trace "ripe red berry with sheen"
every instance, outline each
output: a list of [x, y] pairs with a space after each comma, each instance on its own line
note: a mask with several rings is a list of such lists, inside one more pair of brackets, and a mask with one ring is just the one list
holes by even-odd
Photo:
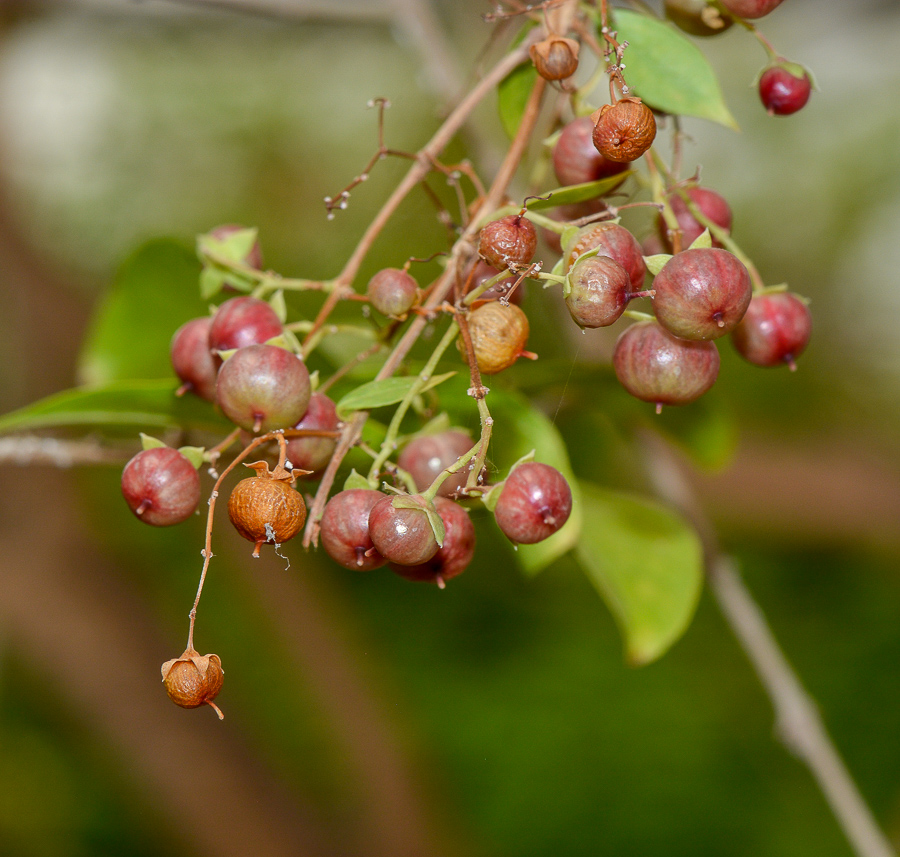
[[570, 269], [580, 255], [597, 248], [598, 254], [610, 257], [625, 269], [629, 276], [633, 291], [642, 290], [647, 268], [643, 258], [641, 246], [635, 237], [625, 228], [615, 223], [605, 222], [582, 227], [564, 246], [566, 270]]
[[443, 545], [431, 559], [418, 565], [400, 565], [392, 562], [389, 567], [399, 575], [409, 580], [434, 583], [443, 588], [445, 581], [457, 576], [463, 572], [471, 562], [475, 549], [475, 530], [466, 510], [451, 500], [439, 496], [434, 499], [435, 508], [443, 521], [445, 533]]
[[588, 115], [574, 119], [564, 127], [553, 149], [553, 165], [556, 176], [561, 185], [573, 185], [596, 181], [622, 172], [628, 169], [628, 164], [607, 160], [594, 146], [592, 138], [594, 124]]
[[126, 465], [123, 471], [121, 485], [123, 496], [134, 514], [146, 523], [155, 526], [168, 526], [182, 522], [192, 515], [197, 508], [200, 500], [200, 482], [197, 470], [180, 451], [166, 447], [156, 447], [139, 452]]
[[762, 17], [768, 14], [781, 4], [782, 0], [721, 0], [723, 6], [731, 13], [739, 17], [750, 19], [754, 19]]
[[320, 524], [320, 537], [323, 547], [330, 557], [346, 568], [359, 571], [368, 571], [384, 565], [386, 560], [375, 548], [369, 533], [369, 520], [371, 509], [386, 496], [378, 491], [367, 489], [348, 489], [335, 494], [326, 504]]
[[719, 355], [714, 343], [707, 341], [691, 341], [677, 338], [655, 321], [638, 322], [625, 330], [618, 338], [613, 355], [613, 366], [618, 379], [629, 393], [639, 399], [656, 404], [658, 412], [663, 405], [682, 405], [694, 401], [710, 389], [717, 378], [719, 367]]
[[268, 303], [249, 296], [240, 296], [225, 301], [219, 308], [213, 318], [209, 335], [209, 347], [211, 351], [218, 352], [241, 348], [255, 344], [261, 344], [283, 333], [283, 326], [276, 313]]
[[394, 268], [386, 268], [376, 273], [370, 280], [367, 287], [367, 294], [373, 307], [380, 313], [387, 316], [400, 316], [405, 314], [415, 303], [418, 291], [418, 285], [414, 278], [405, 270]]
[[496, 522], [504, 534], [514, 543], [529, 544], [540, 542], [557, 532], [566, 522], [571, 514], [572, 504], [571, 490], [564, 476], [556, 469], [546, 464], [530, 462], [518, 465], [506, 479], [494, 510]]
[[257, 344], [238, 349], [223, 365], [219, 372], [217, 383], [217, 401], [223, 412], [230, 420], [243, 429], [255, 432], [263, 432], [295, 426], [306, 412], [311, 394], [309, 374], [305, 364], [293, 353], [275, 346]]
[[[464, 454], [472, 448], [473, 442], [468, 435], [459, 431], [449, 430], [435, 434], [422, 436], [411, 441], [402, 451], [398, 459], [398, 465], [412, 476], [418, 490], [425, 491], [443, 470], [452, 465]], [[462, 490], [469, 475], [469, 469], [463, 468], [460, 472], [448, 476], [441, 485], [438, 491], [439, 496], [447, 497], [457, 494]]]
[[807, 71], [800, 64], [781, 62], [771, 66], [764, 70], [759, 79], [758, 88], [761, 101], [770, 115], [790, 115], [802, 109], [808, 101], [812, 91], [812, 81]]
[[692, 340], [711, 340], [727, 334], [737, 326], [743, 316], [752, 297], [752, 286], [747, 268], [733, 254], [719, 248], [699, 248], [686, 250], [672, 257], [654, 279], [654, 311], [660, 324], [676, 336]]
[[628, 274], [623, 267], [608, 256], [599, 255], [577, 261], [569, 273], [570, 292], [565, 298], [566, 305], [574, 321], [582, 328], [597, 328], [611, 325], [621, 316], [631, 296], [631, 283]]
[[739, 354], [753, 364], [764, 367], [789, 366], [792, 370], [796, 368], [795, 361], [805, 350], [811, 334], [811, 314], [805, 302], [794, 294], [787, 292], [761, 294], [753, 298], [742, 321], [732, 333], [732, 341]]
[[417, 508], [399, 508], [394, 505], [395, 496], [386, 496], [373, 506], [369, 516], [369, 534], [376, 549], [387, 561], [403, 565], [418, 565], [432, 558], [439, 548], [425, 510], [427, 503], [420, 495], [399, 495], [406, 501], [414, 501], [421, 505]]
[[[710, 189], [697, 186], [687, 188], [687, 194], [702, 214], [715, 224], [730, 233], [732, 225], [732, 212], [726, 200], [718, 193]], [[681, 247], [686, 250], [702, 233], [707, 228], [697, 220], [680, 194], [672, 193], [668, 198], [681, 230]], [[671, 249], [671, 242], [667, 234], [665, 221], [660, 217], [658, 222], [665, 245]], [[713, 246], [720, 247], [715, 237], [711, 235]]]
[[212, 319], [207, 316], [188, 321], [177, 330], [173, 336], [170, 349], [171, 363], [176, 374], [183, 384], [178, 393], [191, 392], [209, 401], [215, 401], [216, 379], [218, 368], [209, 350], [209, 332]]
[[[333, 437], [320, 437], [310, 436], [293, 438], [287, 440], [287, 458], [295, 469], [313, 471], [305, 478], [313, 478], [326, 467], [333, 455], [338, 440]], [[306, 412], [303, 417], [293, 428], [302, 430], [315, 430], [336, 431], [340, 423], [333, 400], [323, 393], [315, 392], [311, 394]]]
[[510, 267], [522, 267], [531, 262], [537, 247], [537, 234], [534, 226], [525, 216], [518, 215], [509, 215], [487, 223], [481, 230], [479, 242], [479, 254], [486, 263], [500, 270]]

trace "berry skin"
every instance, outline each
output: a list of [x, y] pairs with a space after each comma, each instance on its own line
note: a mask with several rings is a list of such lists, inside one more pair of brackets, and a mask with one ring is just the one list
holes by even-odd
[[167, 447], [156, 447], [137, 453], [126, 465], [123, 471], [121, 483], [123, 496], [134, 514], [144, 522], [153, 526], [168, 526], [182, 522], [194, 513], [200, 501], [200, 482], [197, 470], [181, 452]]
[[[316, 474], [325, 469], [332, 457], [337, 444], [337, 439], [332, 437], [317, 437], [312, 436], [287, 439], [287, 457], [294, 468], [309, 471], [308, 478], [315, 478]], [[337, 415], [335, 402], [324, 394], [315, 391], [311, 395], [305, 415], [293, 428], [303, 430], [320, 430], [337, 431], [340, 422]]]
[[631, 296], [631, 283], [628, 274], [622, 266], [608, 256], [599, 255], [581, 260], [575, 263], [568, 275], [571, 289], [564, 301], [574, 321], [582, 328], [597, 328], [611, 325], [621, 316]]
[[598, 254], [610, 257], [625, 269], [629, 276], [632, 289], [637, 292], [642, 289], [647, 269], [643, 258], [641, 246], [635, 237], [625, 228], [615, 223], [605, 222], [582, 227], [565, 246], [565, 266], [568, 271], [580, 255], [597, 248]]
[[179, 390], [178, 395], [189, 391], [211, 402], [215, 401], [216, 376], [218, 368], [210, 352], [208, 343], [211, 318], [207, 316], [194, 319], [185, 323], [174, 334], [171, 342], [170, 355], [174, 371], [183, 384]]
[[[694, 186], [686, 190], [692, 201], [708, 219], [730, 233], [732, 225], [732, 212], [723, 196], [710, 189]], [[686, 203], [678, 193], [671, 193], [668, 198], [682, 233], [681, 240], [682, 249], [686, 249], [701, 235], [705, 228], [692, 214]], [[658, 222], [665, 246], [671, 249], [671, 243], [666, 232], [665, 222], [660, 218]], [[720, 247], [715, 238], [711, 236], [713, 246]]]
[[[514, 305], [505, 306], [495, 301], [483, 305], [472, 311], [468, 317], [468, 327], [477, 364], [480, 372], [484, 374], [495, 374], [509, 368], [523, 353], [530, 329], [527, 317], [523, 311]], [[461, 338], [458, 343], [461, 353], [465, 353]]]
[[606, 159], [616, 162], [631, 162], [643, 155], [651, 146], [656, 135], [656, 123], [651, 109], [637, 99], [628, 97], [620, 100], [612, 105], [605, 105], [590, 118], [596, 118], [592, 137], [594, 145]]
[[409, 580], [434, 583], [443, 588], [446, 581], [462, 573], [469, 565], [474, 555], [475, 547], [475, 530], [467, 512], [459, 504], [440, 496], [435, 498], [435, 508], [443, 522], [445, 531], [443, 545], [431, 559], [418, 565], [400, 565], [392, 562], [389, 567], [397, 574]]
[[665, 16], [683, 30], [693, 35], [702, 37], [716, 35], [725, 31], [734, 23], [732, 18], [721, 13], [718, 8], [703, 0], [664, 0], [664, 10]]
[[688, 340], [711, 340], [727, 334], [737, 326], [743, 316], [752, 297], [752, 286], [747, 269], [734, 255], [725, 250], [716, 248], [687, 249], [672, 257], [654, 279], [654, 311], [659, 322], [674, 335]]
[[367, 571], [383, 566], [387, 560], [375, 549], [369, 534], [369, 517], [373, 506], [385, 497], [383, 493], [368, 489], [348, 489], [335, 494], [326, 504], [321, 521], [320, 536], [324, 549], [333, 560], [348, 569], [360, 571]]
[[753, 364], [764, 367], [788, 365], [792, 371], [796, 368], [795, 361], [806, 348], [811, 334], [811, 315], [805, 302], [791, 292], [761, 294], [753, 298], [742, 321], [732, 333], [732, 342], [740, 355]]
[[768, 14], [781, 4], [782, 0], [721, 0], [723, 6], [735, 16], [747, 19], [754, 19], [762, 17]]
[[292, 353], [276, 346], [257, 344], [238, 349], [223, 365], [219, 372], [217, 383], [217, 401], [225, 415], [238, 426], [248, 431], [263, 432], [294, 426], [306, 412], [311, 394], [309, 374], [304, 363]]
[[514, 268], [526, 266], [533, 258], [537, 244], [537, 233], [533, 224], [521, 214], [506, 216], [488, 223], [481, 229], [479, 243], [479, 255], [488, 264], [500, 270], [510, 267]]
[[532, 544], [542, 541], [557, 532], [568, 520], [572, 507], [572, 494], [565, 477], [557, 470], [549, 465], [531, 462], [518, 465], [507, 478], [500, 493], [494, 512], [496, 521], [501, 530], [511, 541], [521, 544]]
[[282, 323], [270, 305], [263, 301], [249, 296], [240, 296], [225, 301], [219, 308], [213, 318], [209, 335], [209, 347], [212, 352], [221, 352], [263, 343], [283, 333]]
[[[509, 276], [500, 280], [480, 295], [473, 303], [473, 308], [477, 307], [486, 302], [506, 298], [508, 302], [518, 305], [522, 303], [525, 293], [525, 285], [524, 281], [519, 284], [514, 291], [509, 292], [517, 278], [513, 276]], [[500, 270], [491, 266], [479, 258], [467, 280], [468, 285], [466, 290], [467, 294], [476, 289], [487, 280], [499, 274]]]
[[196, 708], [208, 703], [222, 720], [224, 716], [220, 709], [212, 702], [222, 689], [224, 674], [219, 656], [215, 654], [201, 655], [192, 648], [188, 648], [180, 657], [166, 662], [161, 667], [162, 678], [169, 698], [177, 705], [183, 708]]
[[766, 68], [759, 78], [758, 89], [761, 100], [769, 115], [790, 115], [802, 109], [808, 101], [812, 91], [812, 82], [808, 72], [797, 63], [779, 62]]
[[[471, 438], [462, 432], [449, 430], [432, 435], [427, 435], [414, 439], [403, 450], [398, 459], [398, 465], [412, 476], [418, 490], [425, 491], [443, 470], [452, 465], [473, 446]], [[446, 478], [438, 490], [438, 496], [449, 497], [457, 494], [463, 489], [470, 471], [465, 469]]]
[[613, 357], [613, 366], [617, 377], [627, 391], [638, 399], [656, 404], [658, 413], [664, 405], [680, 405], [692, 402], [709, 390], [717, 378], [719, 367], [719, 355], [714, 342], [682, 340], [672, 335], [657, 322], [647, 321], [634, 324], [623, 332], [617, 340]]
[[529, 50], [529, 54], [539, 75], [545, 79], [551, 81], [563, 80], [571, 76], [578, 68], [579, 43], [575, 40], [555, 35], [549, 35], [546, 39], [531, 46]]
[[592, 137], [594, 125], [589, 116], [584, 116], [575, 119], [564, 127], [553, 150], [553, 165], [556, 176], [561, 185], [575, 185], [599, 180], [622, 172], [628, 169], [628, 164], [607, 160], [593, 145]]
[[386, 268], [376, 273], [370, 280], [367, 287], [367, 293], [373, 307], [382, 315], [396, 317], [405, 315], [415, 303], [418, 292], [418, 285], [414, 278], [407, 272], [401, 269], [393, 268]]
[[[427, 501], [420, 495], [403, 495], [399, 496], [385, 496], [372, 507], [369, 517], [369, 535], [376, 549], [387, 561], [403, 565], [418, 565], [432, 559], [439, 547], [426, 513]], [[395, 507], [396, 500], [417, 503], [417, 508]]]
[[281, 544], [295, 537], [305, 523], [307, 512], [303, 497], [291, 486], [292, 478], [286, 471], [282, 477], [276, 467], [275, 476], [269, 474], [268, 467], [263, 461], [249, 466], [256, 468], [259, 475], [242, 480], [234, 487], [229, 498], [228, 507], [229, 518], [241, 537], [255, 543], [253, 555], [258, 556], [262, 544], [269, 543]]

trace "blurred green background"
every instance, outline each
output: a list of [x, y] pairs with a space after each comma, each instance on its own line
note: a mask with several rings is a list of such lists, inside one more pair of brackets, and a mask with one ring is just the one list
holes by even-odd
[[[851, 852], [807, 771], [775, 741], [770, 704], [707, 592], [685, 637], [660, 662], [628, 669], [613, 620], [571, 558], [528, 580], [487, 515], [476, 518], [479, 551], [471, 568], [443, 592], [383, 573], [355, 575], [289, 545], [290, 569], [272, 556], [252, 561], [248, 545], [221, 526], [198, 629], [198, 645], [224, 659], [226, 720], [173, 707], [157, 684], [159, 663], [180, 653], [200, 564], [201, 521], [163, 532], [140, 526], [119, 498], [119, 466], [56, 468], [11, 455], [0, 440], [0, 854], [15, 857], [102, 855], [339, 855], [743, 857], [843, 857]], [[196, 234], [225, 221], [258, 225], [267, 265], [289, 276], [332, 276], [407, 164], [383, 161], [332, 223], [321, 204], [360, 172], [376, 146], [376, 115], [365, 102], [384, 95], [388, 146], [413, 151], [424, 143], [479, 64], [491, 30], [480, 18], [488, 3], [260, 0], [267, 13], [230, 11], [231, 2], [11, 2], [0, 8], [0, 410], [7, 411], [79, 382], [78, 357], [92, 314], [120, 264], [146, 240], [167, 235], [190, 247]], [[760, 25], [783, 54], [812, 68], [820, 89], [794, 118], [767, 118], [751, 85], [765, 55], [745, 31], [704, 42], [742, 132], [690, 121], [684, 172], [702, 164], [702, 181], [727, 196], [735, 212], [735, 235], [770, 283], [785, 281], [812, 300], [815, 336], [796, 373], [747, 367], [723, 344], [721, 377], [702, 413], [733, 427], [736, 448], [726, 468], [694, 471], [699, 496], [805, 682], [856, 779], [893, 842], [900, 842], [900, 532], [900, 339], [895, 332], [900, 301], [900, 5], [890, 2], [821, 3], [789, 0]], [[577, 473], [604, 485], [644, 487], [635, 448], [623, 441], [615, 415], [623, 403], [605, 368], [617, 329], [581, 337], [550, 294], [531, 289], [535, 348], [543, 357], [511, 377], [557, 421]], [[412, 194], [362, 272], [431, 253], [447, 240], [424, 194]], [[488, 177], [505, 145], [490, 98], [451, 151], [474, 158]], [[695, 418], [669, 412], [664, 427]]]

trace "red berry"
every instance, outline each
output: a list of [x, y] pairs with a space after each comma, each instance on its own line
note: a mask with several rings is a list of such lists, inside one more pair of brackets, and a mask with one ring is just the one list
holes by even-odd
[[418, 565], [400, 565], [392, 562], [389, 567], [399, 575], [409, 580], [435, 583], [443, 589], [444, 582], [462, 573], [469, 565], [474, 555], [475, 545], [475, 530], [467, 512], [458, 504], [443, 497], [436, 497], [434, 502], [436, 510], [444, 523], [444, 544], [430, 560]]
[[490, 265], [500, 270], [510, 267], [522, 267], [530, 263], [536, 250], [537, 242], [537, 234], [534, 225], [521, 214], [506, 216], [486, 224], [481, 230], [479, 244], [479, 255]]
[[502, 532], [514, 543], [531, 544], [542, 541], [559, 530], [569, 518], [572, 507], [572, 494], [565, 477], [557, 470], [549, 465], [531, 462], [518, 465], [505, 481], [494, 511], [496, 521]]
[[173, 336], [170, 349], [171, 360], [175, 373], [183, 383], [182, 391], [189, 391], [209, 401], [215, 401], [216, 379], [218, 368], [209, 350], [209, 331], [212, 319], [207, 316], [188, 321], [177, 330]]
[[811, 315], [805, 302], [792, 293], [782, 292], [758, 295], [752, 299], [743, 320], [732, 333], [732, 341], [740, 355], [755, 365], [766, 367], [787, 365], [793, 370], [795, 366], [795, 361], [805, 349], [811, 335]]
[[[315, 478], [316, 474], [325, 469], [333, 454], [337, 444], [337, 439], [333, 437], [310, 437], [291, 438], [287, 442], [287, 457], [294, 468], [311, 471], [307, 478]], [[336, 431], [340, 422], [337, 415], [335, 403], [325, 394], [315, 392], [311, 394], [306, 412], [303, 417], [293, 428], [303, 430], [319, 430]]]
[[615, 223], [605, 222], [585, 226], [577, 231], [564, 248], [566, 270], [570, 269], [580, 255], [597, 248], [598, 254], [610, 257], [623, 267], [629, 276], [632, 289], [637, 292], [642, 289], [647, 268], [643, 258], [641, 246], [635, 237], [625, 228]]
[[146, 523], [155, 526], [168, 526], [182, 522], [193, 514], [200, 502], [200, 482], [197, 470], [181, 452], [167, 447], [156, 447], [137, 453], [126, 465], [123, 471], [121, 483], [123, 496], [134, 514]]
[[574, 321], [583, 328], [597, 328], [611, 325], [621, 316], [631, 296], [631, 281], [624, 268], [608, 256], [598, 255], [577, 261], [569, 273], [570, 292], [564, 300]]
[[[386, 560], [403, 565], [418, 565], [432, 558], [439, 548], [426, 512], [427, 501], [420, 495], [401, 495], [397, 496], [385, 496], [372, 507], [369, 517], [369, 534], [376, 549]], [[419, 504], [417, 508], [395, 507], [394, 502], [401, 499], [405, 502], [411, 501]]]
[[680, 405], [692, 402], [711, 388], [717, 378], [719, 367], [719, 355], [714, 342], [692, 341], [677, 338], [655, 321], [635, 323], [623, 332], [617, 340], [613, 357], [613, 366], [618, 379], [629, 393], [639, 399], [656, 404], [658, 412], [663, 405]]
[[[726, 200], [718, 193], [710, 189], [697, 186], [687, 188], [687, 194], [703, 215], [730, 234], [732, 224], [732, 212]], [[686, 203], [678, 193], [671, 193], [668, 198], [682, 233], [681, 240], [681, 249], [687, 249], [702, 233], [706, 228], [693, 216]], [[658, 222], [665, 246], [671, 249], [671, 243], [667, 234], [665, 222], [660, 215]], [[722, 246], [711, 235], [714, 247]]]
[[717, 338], [733, 330], [741, 320], [752, 297], [752, 286], [747, 268], [731, 252], [716, 248], [699, 248], [686, 250], [672, 257], [654, 279], [654, 311], [659, 322], [674, 335], [688, 340], [709, 340]]
[[790, 115], [802, 109], [808, 101], [812, 90], [812, 81], [807, 71], [801, 66], [795, 63], [780, 62], [765, 69], [759, 79], [758, 89], [762, 103], [770, 115]]
[[395, 317], [404, 315], [415, 303], [418, 292], [418, 285], [414, 278], [405, 270], [394, 268], [386, 268], [376, 273], [370, 280], [367, 287], [367, 293], [373, 307], [382, 315]]
[[218, 352], [241, 348], [250, 345], [263, 343], [281, 334], [283, 330], [280, 319], [270, 305], [263, 301], [249, 296], [240, 296], [225, 301], [214, 315], [210, 329], [209, 340], [210, 351]]
[[330, 557], [346, 568], [361, 571], [367, 571], [383, 566], [387, 560], [375, 549], [369, 534], [369, 518], [372, 507], [386, 496], [377, 491], [368, 489], [347, 489], [333, 496], [326, 505], [320, 524], [320, 535], [323, 547]]
[[[462, 432], [449, 430], [436, 434], [419, 437], [410, 442], [403, 450], [398, 459], [398, 465], [412, 476], [418, 490], [422, 491], [428, 488], [442, 471], [453, 464], [473, 446], [471, 438]], [[446, 478], [438, 491], [439, 496], [449, 497], [459, 493], [463, 489], [470, 471], [464, 467], [463, 470]]]
[[596, 181], [619, 173], [628, 169], [628, 164], [608, 160], [596, 150], [592, 138], [594, 124], [589, 116], [584, 116], [575, 119], [564, 127], [553, 150], [553, 165], [556, 176], [561, 185], [573, 185]]
[[723, 6], [730, 12], [736, 16], [748, 19], [754, 19], [762, 17], [768, 14], [781, 4], [782, 0], [721, 0]]

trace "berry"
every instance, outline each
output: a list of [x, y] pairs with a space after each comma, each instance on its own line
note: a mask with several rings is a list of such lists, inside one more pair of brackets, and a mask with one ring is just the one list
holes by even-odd
[[[525, 289], [524, 281], [520, 283], [514, 291], [509, 292], [516, 281], [515, 277], [509, 276], [500, 280], [490, 287], [475, 300], [473, 307], [479, 306], [485, 302], [506, 298], [508, 302], [520, 305], [524, 299]], [[467, 294], [476, 289], [487, 280], [492, 278], [501, 272], [497, 269], [478, 259], [467, 281], [468, 283]]]
[[[484, 374], [495, 374], [509, 368], [521, 356], [529, 334], [529, 325], [527, 317], [523, 311], [514, 305], [505, 306], [497, 301], [485, 304], [470, 312], [468, 319], [468, 327], [477, 364], [480, 372]], [[461, 338], [458, 343], [461, 353], [465, 354]]]
[[549, 465], [531, 462], [519, 465], [512, 471], [503, 484], [494, 512], [496, 521], [502, 532], [514, 543], [533, 544], [542, 541], [557, 532], [568, 520], [572, 507], [572, 494], [565, 477], [557, 470]]
[[[398, 466], [408, 472], [412, 477], [418, 490], [422, 491], [428, 488], [442, 471], [455, 463], [460, 457], [471, 449], [473, 445], [469, 436], [459, 431], [450, 430], [431, 435], [427, 435], [414, 439], [402, 451], [398, 459]], [[465, 469], [446, 478], [438, 490], [438, 496], [450, 497], [462, 491], [470, 471]]]
[[[732, 225], [732, 212], [725, 199], [715, 191], [697, 186], [693, 186], [687, 189], [687, 194], [703, 215], [715, 224], [730, 233]], [[702, 233], [706, 228], [694, 216], [681, 196], [677, 193], [671, 193], [667, 199], [676, 217], [682, 234], [681, 239], [682, 249], [687, 249]], [[664, 221], [660, 215], [658, 222], [664, 245], [671, 251], [671, 245]], [[712, 237], [713, 247], [722, 246]]]
[[629, 393], [639, 399], [656, 404], [658, 413], [664, 405], [683, 405], [695, 400], [713, 386], [718, 374], [719, 355], [714, 342], [690, 341], [677, 338], [655, 321], [647, 321], [634, 324], [623, 332], [617, 340], [613, 357], [613, 366], [618, 379]]
[[753, 364], [765, 367], [787, 365], [794, 371], [795, 361], [805, 349], [811, 335], [811, 315], [805, 302], [794, 294], [787, 292], [760, 294], [752, 299], [743, 320], [732, 333], [732, 341], [739, 354]]
[[[337, 444], [337, 439], [333, 437], [320, 437], [311, 436], [292, 438], [287, 441], [287, 457], [293, 467], [301, 470], [312, 471], [307, 476], [312, 478], [326, 467], [332, 457]], [[337, 415], [335, 403], [325, 394], [315, 392], [311, 395], [305, 415], [293, 428], [303, 430], [318, 430], [337, 431], [340, 422]]]
[[399, 575], [409, 580], [435, 583], [442, 589], [446, 581], [462, 573], [469, 565], [474, 555], [475, 545], [475, 531], [468, 514], [459, 504], [443, 497], [436, 497], [434, 502], [435, 508], [443, 522], [445, 530], [443, 544], [429, 561], [415, 565], [400, 565], [392, 562], [389, 568]]
[[631, 282], [628, 274], [623, 267], [608, 256], [599, 255], [581, 260], [575, 263], [568, 275], [570, 287], [569, 293], [565, 298], [566, 305], [574, 321], [582, 328], [595, 328], [607, 326], [613, 323], [621, 316], [630, 297]]
[[731, 27], [734, 22], [732, 18], [724, 14], [715, 6], [703, 0], [664, 0], [664, 12], [666, 17], [687, 33], [697, 36], [710, 36], [719, 34]]
[[255, 543], [253, 555], [258, 556], [261, 545], [265, 543], [281, 544], [295, 537], [305, 523], [307, 511], [303, 498], [292, 486], [293, 474], [277, 467], [271, 474], [265, 461], [248, 465], [256, 470], [258, 475], [244, 479], [235, 486], [229, 498], [228, 509], [229, 518], [242, 537]]
[[[247, 227], [233, 224], [225, 224], [217, 227], [210, 231], [210, 235], [214, 238], [220, 241], [224, 241], [233, 234], [242, 231]], [[255, 241], [246, 256], [241, 260], [247, 265], [258, 270], [262, 269], [263, 265], [263, 261], [259, 242]]]
[[768, 14], [781, 4], [782, 0], [721, 0], [723, 6], [735, 16], [747, 19], [754, 19], [762, 17]]
[[592, 137], [594, 125], [589, 116], [584, 116], [575, 119], [564, 127], [553, 150], [553, 165], [556, 176], [561, 185], [575, 185], [599, 180], [619, 173], [628, 169], [627, 164], [608, 160], [593, 145]]
[[367, 293], [373, 307], [383, 315], [396, 317], [405, 315], [415, 303], [418, 292], [418, 285], [414, 278], [405, 270], [394, 268], [386, 268], [376, 273], [370, 280], [367, 287]]
[[320, 525], [320, 535], [323, 547], [330, 557], [346, 568], [361, 571], [367, 571], [383, 566], [387, 560], [375, 549], [369, 534], [369, 518], [372, 507], [386, 496], [381, 493], [368, 489], [348, 489], [334, 495], [325, 506]]
[[580, 255], [597, 248], [598, 254], [610, 257], [625, 269], [629, 276], [632, 289], [638, 291], [642, 290], [647, 269], [643, 258], [641, 246], [633, 235], [625, 228], [609, 221], [586, 226], [577, 231], [564, 248], [566, 270], [570, 269]]
[[221, 720], [224, 716], [220, 709], [212, 702], [222, 689], [224, 674], [219, 656], [215, 654], [201, 655], [192, 648], [188, 648], [180, 657], [166, 662], [161, 667], [162, 678], [169, 698], [177, 705], [184, 708], [196, 708], [208, 703], [216, 712]]
[[605, 105], [591, 117], [596, 122], [592, 135], [593, 144], [606, 159], [617, 162], [630, 162], [635, 160], [646, 152], [651, 146], [656, 135], [656, 123], [651, 109], [638, 99], [629, 97], [620, 100], [612, 105]]
[[189, 391], [209, 401], [215, 401], [216, 376], [218, 368], [209, 350], [209, 331], [212, 319], [207, 316], [188, 321], [177, 330], [173, 336], [170, 349], [171, 360], [174, 371], [183, 384], [177, 394]]
[[534, 225], [521, 214], [506, 216], [488, 223], [481, 229], [478, 252], [481, 258], [490, 265], [500, 270], [510, 267], [516, 268], [526, 266], [533, 258], [537, 244], [537, 234]]
[[[369, 515], [369, 535], [376, 549], [387, 561], [403, 565], [418, 565], [432, 558], [439, 548], [427, 512], [429, 504], [422, 495], [384, 496], [373, 506]], [[396, 506], [396, 502], [415, 504], [415, 508]]]
[[155, 526], [168, 526], [182, 522], [194, 513], [200, 501], [200, 482], [197, 470], [181, 452], [167, 447], [155, 447], [138, 453], [127, 463], [123, 471], [121, 483], [123, 496], [134, 514], [146, 523]]
[[769, 66], [762, 72], [758, 83], [759, 95], [764, 106], [770, 115], [790, 115], [802, 109], [809, 99], [812, 88], [812, 82], [808, 72], [799, 64], [782, 61]]
[[529, 54], [539, 75], [548, 81], [556, 81], [570, 77], [578, 68], [579, 43], [575, 40], [555, 35], [550, 35], [545, 39], [531, 46], [529, 50]]
[[209, 349], [214, 352], [226, 351], [263, 343], [281, 334], [283, 330], [281, 321], [268, 303], [249, 296], [240, 296], [225, 301], [219, 308], [213, 318], [209, 335]]
[[223, 412], [235, 424], [249, 431], [262, 432], [294, 426], [306, 412], [311, 394], [309, 374], [304, 363], [295, 354], [275, 346], [257, 344], [238, 349], [223, 365], [219, 372], [217, 383], [217, 400]]
[[653, 280], [653, 287], [655, 291], [654, 308], [658, 321], [672, 333], [681, 338], [692, 340], [709, 340], [717, 338], [733, 330], [741, 320], [752, 297], [751, 281], [746, 267], [730, 251], [714, 248], [687, 249], [672, 257]]

